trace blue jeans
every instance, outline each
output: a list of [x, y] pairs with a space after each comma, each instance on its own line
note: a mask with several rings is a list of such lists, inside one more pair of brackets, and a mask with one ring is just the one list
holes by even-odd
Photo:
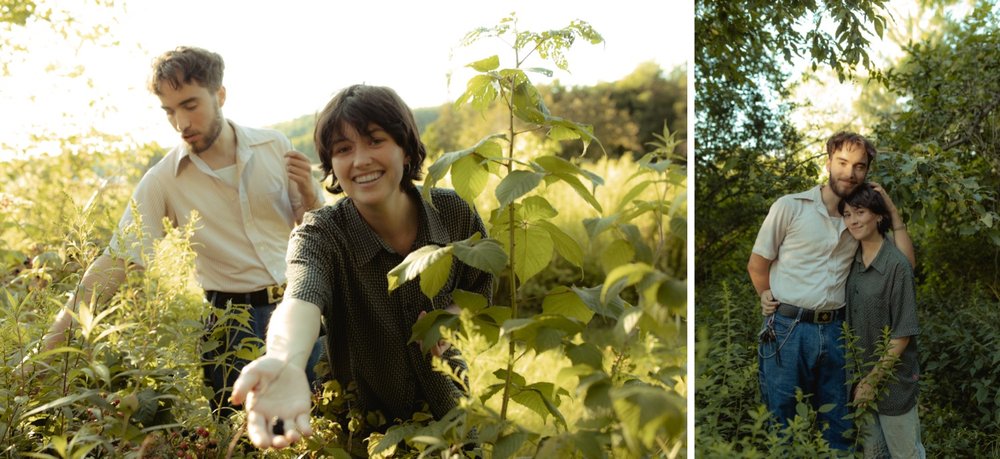
[[[209, 401], [213, 413], [228, 415], [220, 409], [232, 410], [229, 400], [232, 388], [242, 369], [250, 360], [238, 357], [241, 342], [245, 339], [260, 338], [260, 342], [255, 341], [253, 347], [258, 348], [265, 338], [268, 323], [276, 307], [275, 303], [249, 307], [249, 327], [241, 323], [236, 316], [221, 324], [212, 319], [206, 326], [206, 335], [202, 345], [217, 339], [219, 344], [202, 352], [203, 370], [206, 385], [212, 388], [213, 395]], [[323, 344], [322, 336], [315, 343], [307, 363], [306, 372], [311, 387], [316, 384], [315, 366], [322, 354]], [[225, 303], [215, 307], [220, 310], [226, 307]]]
[[818, 410], [822, 405], [834, 404], [833, 411], [816, 414], [820, 426], [829, 425], [822, 433], [832, 448], [839, 450], [849, 450], [852, 442], [843, 436], [852, 426], [851, 420], [844, 419], [848, 414], [849, 389], [846, 383], [845, 357], [842, 339], [842, 319], [826, 324], [816, 324], [804, 322], [775, 313], [774, 320], [775, 340], [759, 344], [759, 380], [763, 402], [782, 425], [786, 425], [796, 414], [795, 392], [798, 387], [807, 396], [813, 408]]

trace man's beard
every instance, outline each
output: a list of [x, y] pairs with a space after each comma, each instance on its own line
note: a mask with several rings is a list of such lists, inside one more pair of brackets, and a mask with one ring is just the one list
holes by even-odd
[[838, 187], [841, 185], [841, 181], [837, 180], [832, 176], [831, 176], [828, 183], [831, 189], [836, 195], [842, 199], [846, 197], [857, 188], [860, 183], [855, 183], [850, 189], [844, 190]]
[[218, 102], [216, 101], [213, 108], [215, 116], [207, 132], [202, 134], [202, 139], [194, 144], [188, 144], [192, 153], [199, 154], [205, 151], [211, 147], [221, 134], [223, 119], [219, 110]]

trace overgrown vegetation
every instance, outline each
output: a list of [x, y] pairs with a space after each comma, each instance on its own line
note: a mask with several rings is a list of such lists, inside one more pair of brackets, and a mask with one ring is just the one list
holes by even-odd
[[[489, 309], [482, 298], [456, 293], [464, 312], [454, 319], [431, 313], [415, 327], [414, 339], [434, 340], [444, 335], [463, 351], [470, 366], [469, 397], [443, 419], [435, 421], [423, 413], [389, 431], [364, 439], [354, 438], [362, 422], [350, 409], [345, 390], [330, 381], [314, 399], [314, 436], [285, 451], [253, 452], [242, 436], [243, 414], [217, 420], [210, 415], [201, 376], [198, 346], [212, 346], [213, 339], [200, 340], [207, 308], [191, 275], [190, 227], [170, 231], [144, 274], [133, 273], [108, 305], [81, 308], [73, 335], [64, 347], [39, 354], [41, 337], [85, 269], [106, 245], [135, 182], [163, 151], [155, 145], [137, 150], [115, 147], [114, 139], [82, 145], [63, 140], [64, 155], [0, 162], [0, 179], [6, 184], [0, 199], [0, 283], [3, 319], [0, 323], [0, 455], [40, 457], [296, 457], [303, 455], [344, 458], [347, 445], [362, 445], [375, 457], [414, 457], [449, 453], [469, 457], [684, 457], [686, 404], [686, 213], [684, 159], [676, 155], [680, 136], [663, 124], [637, 154], [594, 161], [560, 158], [561, 142], [577, 135], [596, 145], [592, 128], [550, 114], [519, 61], [504, 69], [497, 56], [472, 64], [480, 73], [457, 109], [469, 100], [476, 109], [500, 104], [512, 113], [509, 129], [467, 149], [440, 155], [430, 168], [425, 186], [450, 185], [475, 204], [488, 223], [491, 237], [460, 242], [428, 256], [417, 281], [430, 292], [441, 267], [427, 260], [454, 256], [498, 274], [504, 286]], [[514, 17], [493, 28], [477, 30], [468, 40], [509, 36], [523, 54], [535, 44], [546, 50], [542, 57], [555, 57], [579, 39], [594, 40], [599, 35], [579, 21], [562, 30], [537, 33], [516, 30]], [[542, 129], [552, 140], [524, 135], [523, 129]], [[234, 351], [250, 358], [256, 350], [246, 345]]]
[[[991, 316], [1000, 306], [1000, 242], [998, 238], [997, 161], [1000, 151], [996, 79], [992, 76], [997, 60], [997, 11], [992, 2], [972, 1], [967, 14], [955, 15], [952, 1], [920, 3], [918, 15], [941, 27], [921, 31], [902, 47], [905, 55], [899, 62], [880, 63], [868, 58], [873, 44], [891, 27], [901, 27], [908, 19], [888, 14], [886, 2], [824, 2], [808, 5], [751, 5], [744, 11], [735, 11], [724, 2], [698, 1], [696, 11], [696, 44], [705, 56], [696, 66], [699, 108], [696, 136], [696, 305], [697, 343], [695, 420], [696, 450], [708, 457], [824, 456], [825, 445], [812, 428], [798, 431], [797, 423], [811, 424], [813, 414], [802, 404], [799, 419], [782, 432], [770, 427], [758, 394], [756, 336], [761, 323], [759, 302], [745, 269], [756, 233], [770, 204], [782, 194], [801, 191], [825, 179], [822, 174], [825, 134], [800, 131], [791, 119], [797, 105], [808, 103], [792, 97], [787, 69], [793, 55], [805, 56], [813, 71], [829, 71], [865, 87], [862, 102], [854, 105], [877, 123], [860, 129], [874, 140], [879, 151], [869, 178], [885, 186], [903, 215], [915, 244], [921, 378], [918, 410], [922, 427], [922, 440], [930, 457], [998, 457], [1000, 391], [996, 386], [998, 327], [991, 321], [974, 319]], [[810, 30], [811, 24], [836, 24], [836, 35], [814, 35], [820, 46], [802, 46], [802, 31]], [[723, 27], [722, 17], [747, 27]], [[762, 65], [749, 56], [769, 56]], [[832, 132], [845, 126], [823, 126]]]

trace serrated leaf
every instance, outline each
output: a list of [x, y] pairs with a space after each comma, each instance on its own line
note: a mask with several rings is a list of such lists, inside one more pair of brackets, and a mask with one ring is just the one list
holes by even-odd
[[475, 155], [468, 155], [459, 159], [452, 165], [451, 170], [452, 184], [456, 193], [471, 205], [475, 205], [475, 200], [485, 189], [489, 179], [489, 172], [480, 164]]
[[563, 258], [577, 266], [582, 266], [584, 256], [582, 247], [575, 239], [550, 222], [546, 221], [538, 221], [534, 223], [548, 232], [552, 239], [556, 250]]
[[488, 301], [484, 296], [480, 294], [459, 289], [455, 289], [452, 293], [452, 301], [461, 308], [476, 313], [480, 312], [488, 306]]
[[594, 314], [579, 297], [578, 295], [565, 286], [556, 286], [544, 297], [542, 305], [542, 310], [544, 314], [559, 315], [575, 319], [585, 324], [591, 320]]
[[499, 202], [501, 208], [506, 207], [522, 196], [535, 189], [540, 183], [544, 175], [539, 173], [521, 170], [516, 170], [511, 172], [500, 182], [495, 191], [495, 195]]
[[636, 383], [613, 389], [609, 393], [613, 401], [614, 410], [621, 423], [623, 435], [631, 451], [635, 452], [648, 450], [654, 446], [656, 439], [670, 432], [677, 432], [683, 429], [685, 418], [681, 410], [684, 401], [677, 396], [675, 401], [670, 399], [667, 392], [660, 388], [641, 383]]
[[587, 218], [583, 220], [583, 224], [591, 241], [594, 241], [600, 234], [609, 229], [616, 223], [619, 217], [617, 214], [605, 217], [597, 218]]
[[620, 212], [642, 193], [653, 182], [649, 180], [646, 180], [632, 187], [621, 199], [615, 211], [616, 213]]
[[[421, 290], [429, 297], [433, 298], [446, 281], [451, 265], [451, 253], [453, 249], [451, 246], [441, 247], [432, 244], [420, 248], [412, 252], [398, 265], [387, 274], [388, 290], [393, 291], [404, 283], [421, 275]], [[425, 282], [423, 272], [430, 269]], [[434, 285], [438, 288], [433, 290]]]
[[574, 175], [567, 173], [560, 172], [551, 174], [571, 186], [577, 193], [581, 197], [599, 213], [603, 213], [603, 209], [600, 203], [596, 199], [590, 190]]
[[558, 125], [552, 127], [548, 132], [547, 136], [551, 139], [557, 141], [580, 139], [580, 134], [573, 130]]
[[604, 285], [601, 291], [601, 300], [606, 301], [607, 294], [611, 286], [615, 285], [620, 281], [624, 281], [624, 286], [633, 285], [639, 282], [646, 275], [653, 272], [654, 268], [644, 263], [631, 263], [619, 266], [611, 270], [606, 277]]
[[595, 344], [586, 342], [579, 344], [568, 344], [566, 347], [566, 354], [575, 365], [585, 365], [590, 367], [595, 370], [601, 370], [603, 367], [603, 360], [604, 356], [600, 349]]
[[[621, 239], [614, 239], [602, 252], [600, 258], [601, 264], [604, 271], [610, 274], [615, 268], [633, 261], [635, 254], [635, 250], [628, 241]], [[606, 280], [605, 284], [611, 283]]]
[[480, 72], [486, 72], [497, 69], [499, 66], [499, 58], [496, 54], [487, 58], [467, 64], [467, 67], [470, 67]]
[[529, 196], [522, 201], [521, 206], [521, 214], [523, 219], [531, 221], [542, 219], [551, 219], [558, 215], [558, 211], [544, 198], [540, 196]]
[[507, 265], [508, 257], [499, 241], [492, 239], [483, 239], [474, 241], [465, 240], [453, 244], [454, 254], [460, 261], [474, 268], [497, 275], [500, 275]]
[[[555, 246], [549, 233], [543, 229], [536, 226], [530, 226], [526, 228], [520, 227], [514, 229], [515, 244], [514, 249], [514, 272], [521, 282], [525, 282], [549, 266]], [[510, 233], [506, 231], [501, 231], [496, 234], [497, 239], [508, 251], [510, 246]]]
[[426, 354], [442, 338], [441, 327], [452, 329], [458, 324], [458, 316], [446, 310], [440, 309], [431, 311], [419, 318], [414, 324], [411, 329], [411, 335], [408, 343], [419, 343]]
[[507, 459], [515, 455], [521, 448], [525, 444], [537, 437], [537, 434], [533, 434], [525, 432], [514, 432], [514, 433], [500, 437], [494, 444], [492, 455], [493, 459]]

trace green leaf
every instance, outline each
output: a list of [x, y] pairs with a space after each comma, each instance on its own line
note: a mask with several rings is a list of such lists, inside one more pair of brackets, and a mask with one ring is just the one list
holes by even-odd
[[522, 196], [535, 189], [540, 183], [544, 175], [539, 173], [521, 170], [516, 170], [509, 173], [499, 184], [495, 192], [501, 208], [506, 207]]
[[420, 284], [422, 292], [430, 298], [434, 297], [447, 280], [451, 267], [453, 246], [441, 247], [432, 244], [420, 248], [412, 252], [398, 265], [387, 274], [389, 292], [393, 291], [404, 283], [421, 276]]
[[685, 419], [681, 409], [685, 405], [679, 396], [672, 398], [661, 388], [642, 383], [633, 383], [620, 388], [611, 389], [610, 394], [615, 412], [621, 422], [622, 433], [630, 450], [634, 453], [655, 447], [656, 439], [683, 430]]
[[646, 180], [632, 187], [621, 199], [615, 211], [616, 213], [620, 212], [642, 193], [649, 185], [653, 183], [651, 180]]
[[[603, 285], [588, 288], [570, 287], [590, 309], [596, 313], [615, 320], [622, 314], [627, 303], [618, 296], [624, 287], [621, 283], [615, 283], [608, 289], [606, 295], [602, 295]], [[601, 299], [606, 297], [606, 301]]]
[[470, 67], [480, 72], [486, 72], [497, 69], [499, 66], [499, 58], [496, 54], [492, 56], [469, 64], [466, 67]]
[[408, 343], [421, 343], [421, 347], [425, 353], [429, 352], [432, 346], [437, 344], [442, 337], [441, 328], [443, 327], [453, 329], [459, 322], [458, 316], [446, 310], [438, 309], [429, 312], [417, 320], [412, 327], [411, 336]]
[[468, 239], [453, 244], [454, 254], [459, 260], [468, 265], [482, 271], [491, 273], [495, 275], [500, 275], [507, 265], [508, 257], [503, 248], [497, 240], [493, 239], [484, 239], [472, 241]]
[[534, 224], [546, 230], [552, 238], [556, 250], [563, 258], [577, 266], [582, 266], [584, 256], [582, 247], [576, 240], [552, 223], [547, 221], [537, 221]]
[[609, 272], [605, 280], [604, 286], [601, 292], [601, 300], [606, 302], [606, 297], [610, 287], [623, 280], [625, 286], [636, 284], [645, 276], [654, 271], [654, 268], [644, 263], [632, 263], [619, 266]]
[[[616, 268], [622, 265], [633, 261], [635, 255], [635, 251], [632, 246], [628, 241], [621, 239], [615, 239], [604, 249], [600, 257], [602, 267], [605, 272], [610, 273]], [[612, 283], [606, 280], [605, 284]]]
[[557, 126], [552, 127], [548, 132], [547, 136], [551, 139], [557, 141], [570, 140], [579, 139], [581, 134], [571, 129], [566, 128], [562, 126]]
[[488, 301], [484, 296], [480, 294], [459, 289], [455, 289], [452, 293], [452, 301], [461, 308], [476, 313], [483, 311], [488, 305]]
[[575, 365], [585, 365], [590, 367], [595, 370], [601, 370], [603, 367], [603, 360], [604, 356], [602, 351], [595, 344], [584, 342], [580, 344], [567, 344], [566, 349], [566, 354]]
[[461, 158], [452, 165], [451, 171], [452, 183], [457, 194], [471, 205], [475, 205], [475, 198], [479, 196], [485, 189], [489, 178], [489, 173], [487, 169], [480, 164], [475, 155], [469, 155]]
[[513, 456], [527, 443], [533, 441], [538, 438], [537, 434], [519, 431], [500, 437], [494, 444], [492, 455], [493, 459], [507, 459]]
[[558, 215], [558, 211], [544, 198], [540, 196], [529, 196], [522, 201], [521, 205], [521, 213], [524, 219], [530, 221], [553, 218]]
[[603, 213], [603, 208], [593, 195], [589, 189], [585, 187], [578, 177], [567, 173], [560, 172], [551, 174], [558, 178], [571, 186], [577, 193], [581, 197], [596, 210], [600, 213]]
[[589, 323], [594, 314], [580, 298], [580, 297], [568, 288], [560, 285], [553, 288], [544, 298], [542, 304], [542, 310], [544, 314], [559, 315], [577, 320], [584, 324]]
[[609, 229], [618, 221], [618, 214], [605, 217], [597, 218], [587, 218], [583, 220], [583, 224], [591, 241], [594, 241], [600, 234]]
[[514, 230], [517, 241], [515, 248], [515, 261], [514, 270], [521, 283], [525, 282], [546, 268], [551, 262], [554, 249], [554, 243], [548, 232], [536, 226], [530, 226], [526, 228], [518, 228]]

